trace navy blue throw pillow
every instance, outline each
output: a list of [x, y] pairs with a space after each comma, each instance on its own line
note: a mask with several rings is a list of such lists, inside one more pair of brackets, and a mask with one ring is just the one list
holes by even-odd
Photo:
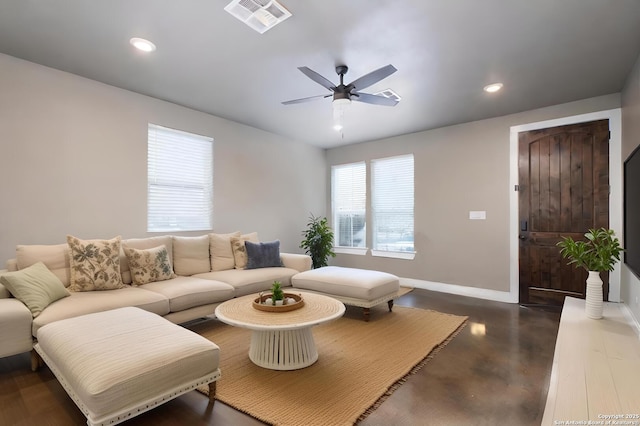
[[246, 269], [253, 269], [269, 267], [278, 267], [282, 266], [279, 247], [281, 242], [277, 240], [275, 241], [262, 243], [254, 243], [249, 241], [245, 241], [245, 246], [248, 259]]

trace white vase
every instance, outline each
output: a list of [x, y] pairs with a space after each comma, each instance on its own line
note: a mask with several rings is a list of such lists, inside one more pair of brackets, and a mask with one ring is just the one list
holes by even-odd
[[598, 319], [602, 318], [603, 308], [603, 282], [600, 277], [600, 273], [597, 271], [590, 271], [586, 282], [586, 296], [585, 307], [587, 318]]

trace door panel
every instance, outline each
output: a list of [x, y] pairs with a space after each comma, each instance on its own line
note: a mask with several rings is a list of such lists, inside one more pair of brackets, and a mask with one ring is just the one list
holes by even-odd
[[[519, 209], [521, 230], [519, 236], [520, 302], [526, 304], [562, 304], [566, 295], [584, 298], [586, 271], [566, 265], [567, 261], [562, 258], [556, 245], [562, 236], [570, 236], [575, 239], [582, 239], [585, 232], [590, 228], [609, 227], [609, 177], [608, 164], [609, 140], [608, 119], [592, 122], [519, 133]], [[608, 294], [608, 274], [603, 274], [605, 301]]]

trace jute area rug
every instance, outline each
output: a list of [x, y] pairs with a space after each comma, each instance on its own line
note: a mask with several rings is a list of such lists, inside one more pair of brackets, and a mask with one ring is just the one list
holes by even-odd
[[[195, 325], [192, 329], [220, 346], [222, 376], [217, 385], [216, 399], [266, 423], [277, 425], [351, 425], [363, 419], [412, 374], [418, 370], [462, 329], [467, 318], [420, 309], [395, 306], [392, 313], [387, 312], [386, 305], [372, 309], [370, 322], [363, 322], [361, 309], [348, 308], [345, 316], [333, 322], [314, 327], [313, 331], [319, 355], [318, 361], [310, 367], [293, 371], [274, 371], [255, 366], [248, 357], [251, 332], [215, 321]], [[206, 394], [206, 387], [197, 389]]]

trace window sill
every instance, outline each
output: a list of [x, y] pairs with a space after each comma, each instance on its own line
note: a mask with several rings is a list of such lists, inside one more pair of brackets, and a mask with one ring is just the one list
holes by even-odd
[[343, 254], [362, 255], [362, 256], [366, 255], [369, 249], [368, 248], [350, 247], [333, 247], [333, 251], [337, 254]]
[[377, 257], [395, 258], [399, 259], [412, 260], [415, 258], [416, 252], [396, 252], [390, 251], [372, 250], [371, 252], [372, 256]]

